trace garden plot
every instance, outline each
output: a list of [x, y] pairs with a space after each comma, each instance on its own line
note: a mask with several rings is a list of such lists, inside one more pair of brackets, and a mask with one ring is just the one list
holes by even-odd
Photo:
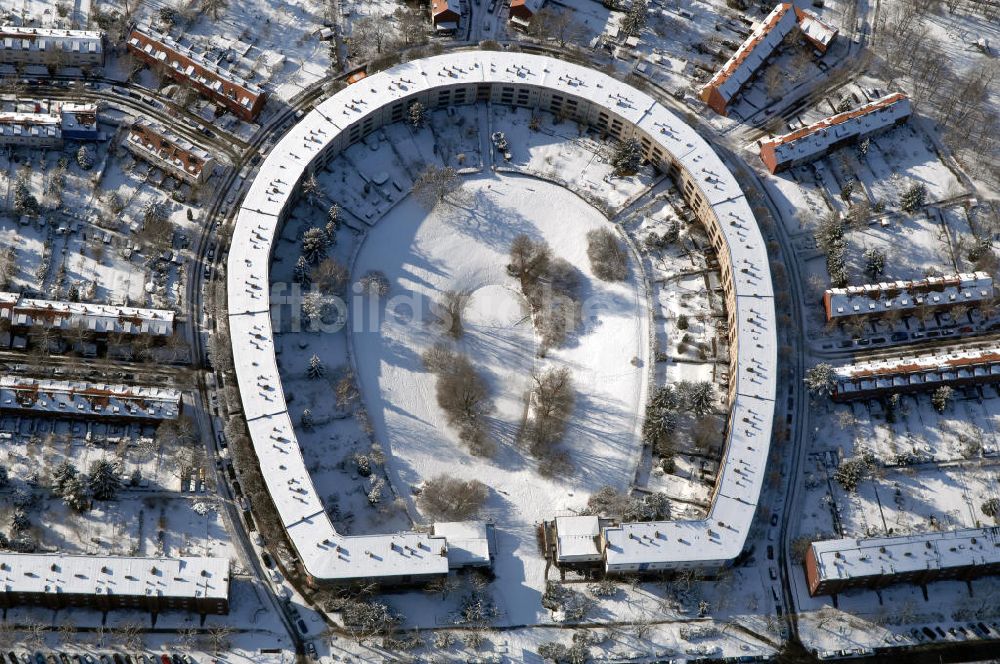
[[[772, 652], [770, 632], [777, 632], [777, 623], [764, 617], [773, 614], [773, 604], [761, 583], [759, 570], [746, 568], [726, 572], [713, 581], [702, 581], [685, 573], [665, 583], [614, 584], [610, 586], [581, 582], [556, 584], [564, 601], [572, 606], [584, 606], [588, 628], [572, 629], [577, 620], [571, 611], [551, 610], [551, 619], [530, 629], [487, 631], [480, 647], [471, 649], [463, 645], [460, 632], [452, 644], [443, 647], [436, 644], [427, 654], [453, 661], [505, 656], [516, 661], [534, 661], [541, 644], [557, 642], [569, 645], [581, 636], [589, 636], [590, 661], [663, 661], [674, 657], [715, 656], [750, 656]], [[458, 614], [462, 599], [468, 596], [470, 583], [464, 582], [452, 591], [431, 596], [409, 593], [393, 595], [389, 600], [407, 619], [403, 627], [416, 627], [423, 621], [412, 618], [426, 613], [429, 600], [440, 617], [439, 627], [447, 626]], [[623, 629], [600, 630], [590, 629], [594, 622], [622, 622]], [[699, 616], [699, 607], [711, 607], [712, 619]], [[623, 626], [628, 624], [645, 625], [641, 630]], [[426, 653], [423, 649], [414, 653], [418, 657]]]
[[485, 128], [480, 126], [481, 105], [463, 105], [435, 110], [429, 113], [426, 125], [433, 133], [439, 154], [446, 165], [462, 172], [471, 172], [480, 170], [483, 166], [480, 152]]
[[[338, 532], [346, 534], [366, 534], [408, 530], [411, 526], [404, 504], [394, 501], [391, 486], [382, 487], [374, 501], [372, 491], [376, 482], [386, 477], [378, 462], [358, 462], [358, 456], [379, 458], [372, 453], [372, 439], [363, 414], [355, 416], [355, 408], [362, 407], [354, 389], [350, 398], [339, 401], [335, 396], [338, 384], [343, 380], [353, 383], [348, 351], [348, 330], [335, 314], [322, 331], [312, 331], [300, 313], [302, 302], [296, 297], [289, 297], [287, 305], [278, 304], [278, 298], [272, 298], [272, 317], [277, 321], [275, 342], [276, 356], [289, 409], [311, 478]], [[323, 225], [325, 217], [318, 206], [298, 205], [283, 228], [275, 249], [271, 272], [272, 288], [277, 288], [279, 297], [292, 294], [293, 268], [301, 251], [301, 235], [310, 227]], [[331, 258], [346, 266], [358, 246], [354, 234], [346, 227], [337, 234], [338, 241], [330, 251]], [[309, 377], [309, 367], [314, 355], [322, 364], [322, 375]]]
[[0, 18], [4, 18], [9, 10], [11, 17], [16, 18], [19, 24], [35, 27], [77, 29], [85, 28], [90, 11], [91, 0], [12, 0], [9, 4], [4, 6]]
[[945, 467], [923, 466], [916, 468], [892, 468], [883, 470], [878, 478], [861, 482], [856, 492], [848, 494], [835, 484], [833, 496], [840, 511], [845, 536], [858, 537], [906, 534], [977, 527], [992, 524], [992, 519], [982, 514], [981, 505], [986, 498], [996, 494], [996, 469], [967, 465]]
[[854, 275], [855, 283], [870, 283], [870, 278], [865, 272], [864, 250], [871, 248], [877, 248], [885, 253], [885, 273], [880, 277], [881, 281], [923, 279], [932, 268], [942, 274], [953, 274], [956, 270], [948, 235], [937, 216], [921, 212], [913, 215], [895, 218], [890, 226], [873, 225], [846, 233], [847, 244], [846, 259], [849, 274]]
[[[831, 199], [823, 181], [813, 165], [806, 164], [775, 175], [765, 177], [764, 182], [787, 230], [793, 237], [796, 249], [800, 251], [814, 251], [815, 247], [812, 237], [818, 222], [833, 209], [840, 211], [840, 207]], [[746, 157], [751, 160], [756, 159], [756, 155]]]
[[[504, 131], [512, 158], [508, 163], [498, 150], [494, 158], [496, 164], [553, 181], [570, 189], [586, 200], [612, 215], [648, 191], [661, 178], [650, 167], [643, 168], [637, 175], [629, 177], [612, 177], [613, 169], [606, 156], [611, 149], [611, 144], [599, 141], [596, 133], [589, 131], [581, 134], [580, 125], [569, 121], [559, 122], [552, 114], [519, 108], [512, 111], [509, 107], [492, 105], [491, 131]], [[537, 129], [531, 129], [533, 123], [537, 123]]]
[[933, 144], [914, 119], [903, 125], [871, 137], [870, 147], [865, 155], [855, 160], [856, 151], [848, 152], [853, 174], [864, 186], [872, 203], [883, 201], [888, 208], [898, 208], [899, 197], [908, 186], [915, 183], [923, 184], [927, 189], [927, 202], [940, 201], [964, 192], [964, 187], [959, 183], [954, 174], [940, 158]]
[[15, 488], [33, 489], [30, 478], [36, 476], [42, 479], [64, 461], [69, 461], [84, 473], [93, 462], [103, 458], [121, 462], [123, 477], [128, 481], [137, 470], [140, 476], [137, 489], [153, 491], [176, 491], [182, 487], [182, 468], [187, 465], [187, 452], [175, 438], [157, 437], [154, 427], [108, 423], [97, 421], [73, 421], [25, 417], [21, 418], [5, 417], [0, 421], [0, 438], [4, 443], [5, 463]]
[[344, 31], [345, 36], [350, 36], [354, 24], [364, 18], [369, 18], [383, 20], [387, 17], [391, 16], [399, 9], [405, 9], [405, 4], [398, 0], [340, 0], [339, 4], [342, 12]]
[[[369, 234], [353, 268], [353, 275], [381, 269], [392, 286], [387, 304], [367, 313], [363, 327], [354, 321], [353, 345], [363, 399], [371, 413], [376, 438], [387, 443], [389, 473], [401, 495], [440, 472], [455, 478], [484, 480], [492, 487], [484, 514], [497, 522], [498, 555], [494, 567], [505, 623], [522, 624], [544, 620], [538, 597], [544, 586], [544, 561], [537, 553], [534, 524], [556, 512], [583, 508], [589, 495], [604, 485], [627, 487], [638, 459], [641, 406], [645, 399], [648, 316], [633, 273], [629, 282], [614, 284], [593, 279], [586, 256], [586, 231], [606, 225], [606, 220], [572, 193], [545, 182], [522, 177], [484, 176], [465, 179], [464, 202], [441, 205], [428, 215], [410, 198], [388, 214]], [[497, 408], [489, 419], [491, 434], [499, 443], [495, 459], [470, 456], [459, 444], [435, 401], [435, 378], [421, 367], [421, 353], [442, 337], [429, 322], [429, 305], [448, 289], [472, 292], [466, 323], [467, 333], [458, 344], [488, 381]], [[544, 358], [536, 357], [534, 335], [515, 282], [504, 271], [511, 240], [521, 232], [546, 239], [556, 255], [567, 259], [582, 273], [584, 324], [564, 348], [550, 350]], [[524, 414], [524, 399], [533, 369], [569, 367], [577, 390], [575, 414], [562, 444], [575, 468], [568, 476], [548, 478], [539, 475], [535, 462], [513, 443]]]
[[[325, 25], [325, 3], [312, 0], [282, 0], [278, 2], [253, 0], [249, 2], [227, 3], [219, 12], [217, 21], [210, 12], [205, 12], [183, 30], [184, 38], [219, 55], [225, 66], [252, 83], [265, 87], [276, 100], [289, 100], [304, 88], [328, 75], [331, 65], [329, 42], [319, 40], [315, 33]], [[269, 103], [264, 113], [272, 113], [281, 107], [281, 103]]]
[[[950, 206], [932, 209], [932, 213], [937, 215], [943, 225], [947, 230], [949, 242], [953, 252], [958, 272], [967, 273], [976, 271], [979, 267], [975, 261], [969, 259], [970, 250], [975, 247], [976, 236], [970, 223], [968, 208], [963, 204], [957, 204]], [[990, 237], [989, 231], [985, 231], [985, 237]]]
[[[938, 413], [931, 405], [929, 395], [903, 395], [894, 412], [894, 422], [887, 422], [884, 407], [874, 402], [858, 402], [837, 407], [834, 416], [822, 419], [831, 425], [826, 427], [828, 445], [844, 444], [846, 455], [861, 446], [870, 450], [884, 463], [890, 465], [952, 461], [996, 454], [997, 447], [992, 420], [1000, 400], [992, 398], [984, 402], [959, 398], [947, 407], [944, 413]], [[843, 436], [831, 436], [832, 431], [843, 431]]]

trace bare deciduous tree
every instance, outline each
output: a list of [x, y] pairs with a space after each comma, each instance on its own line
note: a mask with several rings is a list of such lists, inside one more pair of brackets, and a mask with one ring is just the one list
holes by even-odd
[[477, 480], [466, 481], [444, 475], [439, 475], [426, 482], [418, 498], [421, 507], [428, 515], [436, 519], [453, 520], [465, 520], [474, 517], [482, 507], [488, 495], [487, 486]]
[[432, 209], [446, 200], [449, 195], [461, 190], [462, 182], [456, 170], [447, 166], [439, 166], [435, 164], [427, 164], [418, 175], [413, 187], [413, 193], [417, 200], [427, 209]]

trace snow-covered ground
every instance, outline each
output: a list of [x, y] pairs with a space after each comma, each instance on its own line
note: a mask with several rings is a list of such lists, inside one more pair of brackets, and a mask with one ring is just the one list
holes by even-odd
[[[385, 271], [393, 287], [376, 334], [369, 318], [360, 331], [356, 320], [353, 343], [362, 392], [371, 406], [376, 438], [386, 441], [390, 453], [388, 466], [401, 493], [438, 474], [485, 481], [492, 491], [484, 514], [497, 523], [499, 549], [494, 568], [505, 624], [535, 623], [542, 619], [538, 595], [544, 588], [544, 562], [535, 545], [535, 526], [544, 518], [584, 507], [588, 495], [606, 484], [624, 489], [631, 481], [640, 447], [639, 430], [645, 386], [647, 312], [636, 280], [614, 285], [594, 279], [586, 255], [586, 232], [607, 223], [603, 216], [569, 191], [540, 180], [502, 175], [469, 178], [464, 185], [467, 202], [441, 205], [425, 217], [416, 200], [406, 199], [371, 230], [353, 268], [356, 276], [375, 269]], [[435, 377], [422, 368], [420, 354], [441, 338], [427, 319], [430, 302], [440, 299], [446, 289], [473, 293], [466, 323], [468, 331], [458, 345], [487, 378], [495, 398], [496, 412], [490, 417], [490, 431], [500, 445], [495, 459], [476, 458], [463, 451], [434, 398]], [[515, 281], [504, 272], [511, 240], [521, 232], [548, 242], [556, 256], [567, 259], [583, 273], [584, 324], [564, 348], [551, 350], [545, 358], [537, 358], [533, 329]], [[545, 479], [538, 474], [535, 462], [516, 446], [515, 435], [522, 421], [532, 372], [569, 367], [576, 390], [576, 408], [562, 446], [574, 466], [568, 477]]]

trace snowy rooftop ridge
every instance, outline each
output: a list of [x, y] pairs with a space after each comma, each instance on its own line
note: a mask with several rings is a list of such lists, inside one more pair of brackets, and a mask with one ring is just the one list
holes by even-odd
[[864, 539], [847, 538], [812, 542], [807, 560], [807, 567], [814, 565], [815, 572], [809, 583], [813, 588], [829, 581], [861, 581], [868, 578], [880, 577], [882, 582], [887, 581], [885, 577], [909, 575], [920, 572], [938, 572], [945, 577], [949, 570], [954, 571], [968, 567], [1000, 566], [1000, 527], [988, 527]]
[[215, 63], [209, 62], [202, 53], [197, 53], [186, 46], [180, 44], [167, 35], [159, 33], [147, 26], [135, 26], [127, 37], [126, 44], [130, 52], [147, 62], [165, 67], [167, 72], [176, 78], [187, 80], [216, 100], [233, 106], [231, 110], [237, 111], [246, 119], [252, 119], [261, 109], [264, 93], [260, 87], [243, 79], [230, 70]]
[[101, 31], [75, 30], [17, 26], [5, 24], [0, 26], [0, 62], [5, 61], [4, 52], [36, 52], [43, 53], [54, 48], [68, 54], [83, 54], [100, 55], [103, 50], [103, 40]]
[[942, 386], [1000, 382], [1000, 348], [990, 347], [968, 349], [952, 346], [924, 355], [879, 359], [835, 368], [833, 398], [840, 401], [862, 398], [884, 393], [924, 391]]
[[720, 97], [724, 106], [738, 93], [777, 48], [785, 37], [796, 25], [795, 14], [791, 10], [791, 3], [779, 3], [757, 26], [723, 66], [712, 77], [702, 90], [701, 95], [707, 102], [707, 96], [713, 92]]
[[812, 14], [794, 6], [789, 1], [779, 4], [758, 24], [725, 64], [713, 76], [700, 92], [700, 96], [718, 112], [723, 112], [724, 108], [743, 88], [780, 45], [785, 38], [796, 26], [800, 27], [804, 36], [819, 49], [824, 52], [837, 34], [837, 30], [825, 24]]
[[985, 272], [975, 272], [936, 277], [930, 277], [920, 280], [885, 282], [840, 288], [827, 289], [824, 294], [824, 303], [828, 320], [842, 317], [885, 313], [889, 311], [905, 311], [921, 306], [952, 306], [992, 299], [994, 295], [994, 281], [992, 276]]
[[732, 378], [734, 395], [727, 442], [727, 460], [709, 518], [699, 521], [628, 524], [605, 531], [608, 564], [616, 569], [728, 564], [742, 552], [758, 502], [769, 448], [777, 375], [776, 319], [767, 250], [748, 201], [724, 162], [694, 129], [648, 95], [595, 70], [548, 57], [509, 52], [463, 51], [409, 62], [372, 75], [326, 99], [285, 134], [267, 156], [238, 213], [228, 265], [227, 282], [230, 328], [240, 392], [252, 439], [271, 496], [307, 572], [317, 580], [447, 573], [446, 540], [416, 533], [351, 537], [338, 534], [327, 516], [310, 477], [288, 413], [275, 356], [269, 297], [269, 274], [272, 244], [302, 179], [328, 151], [344, 148], [390, 120], [383, 110], [440, 87], [491, 85], [501, 87], [533, 86], [592, 104], [651, 139], [651, 148], [673, 157], [696, 192], [703, 210], [710, 210], [728, 263], [725, 282], [732, 293], [738, 339], [731, 352], [739, 359]]
[[0, 410], [16, 413], [43, 413], [56, 414], [66, 417], [104, 417], [158, 420], [177, 419], [181, 409], [181, 392], [166, 388], [123, 385], [113, 385], [54, 380], [41, 380], [17, 376], [0, 376]]
[[174, 311], [98, 304], [25, 298], [20, 293], [0, 292], [0, 320], [9, 320], [13, 326], [41, 326], [58, 329], [81, 329], [99, 333], [116, 333], [132, 335], [145, 334], [153, 336], [172, 336], [175, 316]]
[[786, 134], [762, 141], [760, 145], [760, 156], [773, 172], [786, 164], [799, 162], [821, 155], [836, 144], [873, 133], [903, 121], [911, 115], [912, 107], [908, 97], [902, 93], [894, 93], [854, 109], [825, 118], [807, 126]]
[[215, 599], [228, 600], [230, 567], [228, 558], [188, 557], [174, 558], [78, 555], [62, 553], [30, 554], [3, 552], [0, 556], [0, 591], [4, 594], [30, 593], [49, 594], [107, 595], [141, 597], [155, 596], [162, 597]]
[[60, 117], [46, 113], [22, 113], [6, 112], [0, 114], [0, 144], [17, 143], [27, 142], [48, 144], [54, 142], [62, 142], [62, 129]]

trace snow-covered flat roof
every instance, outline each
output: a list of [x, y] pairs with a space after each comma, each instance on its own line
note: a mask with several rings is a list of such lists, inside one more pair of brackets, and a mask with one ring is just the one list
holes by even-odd
[[447, 557], [450, 568], [476, 567], [492, 565], [491, 534], [492, 526], [482, 521], [464, 521], [460, 522], [436, 522], [433, 526], [433, 535], [444, 539], [447, 544]]
[[[511, 52], [467, 51], [412, 61], [372, 75], [326, 99], [283, 136], [267, 156], [238, 213], [228, 265], [229, 316], [239, 386], [254, 445], [271, 494], [308, 573], [317, 578], [345, 578], [447, 571], [446, 555], [426, 556], [445, 540], [412, 533], [413, 552], [404, 554], [388, 546], [403, 535], [376, 535], [358, 539], [337, 534], [325, 514], [310, 482], [287, 411], [275, 358], [269, 309], [269, 275], [271, 251], [283, 215], [290, 210], [298, 183], [332, 144], [346, 145], [342, 133], [360, 139], [368, 129], [380, 126], [388, 115], [379, 111], [436, 88], [464, 85], [532, 86], [587, 100], [649, 135], [655, 148], [672, 157], [687, 174], [715, 218], [732, 271], [732, 285], [739, 336], [734, 352], [739, 360], [733, 380], [736, 386], [727, 450], [718, 497], [706, 521], [629, 524], [605, 532], [609, 545], [608, 559], [665, 565], [692, 562], [724, 564], [738, 556], [744, 545], [759, 496], [761, 480], [768, 455], [776, 380], [776, 323], [766, 246], [749, 205], [733, 175], [704, 139], [683, 120], [649, 96], [600, 72], [552, 58]], [[660, 532], [691, 545], [651, 547], [627, 535]], [[357, 556], [358, 540], [368, 542], [361, 550], [372, 551], [380, 537], [383, 554]]]
[[1000, 564], [1000, 527], [965, 529], [900, 536], [863, 539], [846, 538], [814, 542], [811, 546], [819, 581], [858, 579], [876, 576], [883, 577], [932, 570], [945, 570], [969, 566], [992, 565]]
[[976, 272], [937, 277], [929, 277], [921, 280], [885, 282], [825, 290], [825, 299], [828, 319], [861, 315], [876, 315], [895, 310], [903, 311], [922, 306], [951, 306], [988, 300], [994, 296], [994, 281], [990, 273]]
[[26, 298], [16, 293], [0, 292], [0, 319], [5, 319], [18, 326], [41, 326], [59, 329], [83, 329], [98, 333], [118, 333], [131, 335], [146, 334], [154, 336], [172, 336], [175, 313], [169, 310], [130, 307], [78, 302], [58, 301]]
[[78, 555], [61, 553], [41, 554], [4, 553], [0, 553], [0, 582], [4, 593], [35, 593], [130, 596], [139, 597], [153, 596], [228, 600], [230, 567], [228, 558], [203, 558], [185, 557], [175, 558]]
[[590, 559], [599, 560], [601, 556], [601, 550], [598, 539], [600, 535], [600, 520], [598, 516], [589, 516], [560, 516], [555, 519], [557, 554], [557, 561], [586, 560]]
[[167, 388], [101, 384], [51, 380], [39, 380], [18, 376], [0, 376], [0, 410], [16, 413], [42, 413], [74, 417], [107, 417], [162, 420], [177, 419], [181, 408], [181, 395], [179, 391]]

